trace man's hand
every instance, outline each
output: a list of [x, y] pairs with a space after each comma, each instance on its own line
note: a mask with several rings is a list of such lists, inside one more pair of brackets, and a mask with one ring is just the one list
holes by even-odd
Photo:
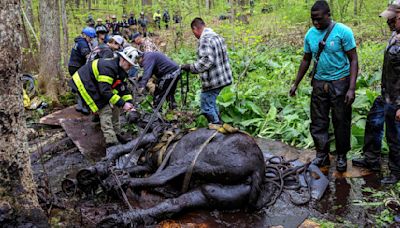
[[188, 71], [190, 71], [190, 64], [185, 64], [181, 65], [181, 70]]
[[289, 94], [292, 98], [293, 97], [296, 95], [297, 88], [297, 85], [293, 84], [289, 92]]
[[400, 110], [399, 108], [396, 112], [396, 119], [395, 117], [396, 121], [400, 121]]
[[134, 110], [134, 108], [133, 104], [132, 104], [128, 102], [126, 102], [123, 107], [123, 110], [126, 112]]
[[355, 90], [353, 89], [349, 89], [346, 94], [345, 99], [345, 104], [350, 105], [352, 105], [353, 101], [354, 103], [355, 97]]

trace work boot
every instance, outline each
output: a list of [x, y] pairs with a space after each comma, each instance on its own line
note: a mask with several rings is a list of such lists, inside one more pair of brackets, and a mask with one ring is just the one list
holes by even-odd
[[381, 180], [381, 184], [385, 185], [389, 185], [396, 184], [399, 180], [400, 182], [400, 175], [396, 175], [392, 173], [390, 175], [385, 177]]
[[338, 172], [345, 172], [347, 169], [347, 159], [345, 154], [341, 154], [337, 155], [337, 157], [336, 168]]
[[329, 156], [327, 155], [326, 155], [322, 157], [315, 157], [317, 158], [313, 159], [312, 164], [318, 167], [320, 167], [329, 166], [330, 164]]
[[379, 162], [370, 162], [365, 159], [367, 158], [355, 158], [357, 159], [352, 159], [352, 165], [358, 167], [366, 168], [376, 172], [379, 172], [381, 168]]

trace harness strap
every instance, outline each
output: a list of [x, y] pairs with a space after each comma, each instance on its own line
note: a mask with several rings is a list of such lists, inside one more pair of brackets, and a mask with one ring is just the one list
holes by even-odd
[[169, 150], [161, 164], [155, 173], [159, 173], [160, 172], [164, 169], [166, 165], [169, 160], [170, 157], [172, 153], [175, 149], [176, 146], [179, 141], [176, 141], [173, 145], [171, 149], [172, 150]]
[[182, 188], [182, 193], [183, 193], [187, 192], [194, 167], [199, 156], [204, 149], [219, 132], [217, 131], [215, 131], [200, 147], [197, 151], [193, 160], [185, 175]]

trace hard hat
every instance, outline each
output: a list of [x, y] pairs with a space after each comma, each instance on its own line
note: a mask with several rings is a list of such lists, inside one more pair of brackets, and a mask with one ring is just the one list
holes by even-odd
[[113, 35], [111, 39], [115, 41], [117, 43], [122, 46], [124, 41], [124, 38], [122, 36], [118, 35]]
[[116, 15], [112, 15], [111, 19], [112, 17], [112, 19], [116, 19]]
[[140, 15], [144, 15], [144, 14], [143, 10], [140, 14]]
[[124, 49], [122, 52], [118, 52], [121, 57], [122, 57], [132, 65], [136, 67], [138, 67], [138, 63], [137, 62], [140, 56], [142, 56], [143, 53], [139, 51], [135, 48], [131, 46], [129, 46], [125, 48]]
[[124, 15], [121, 17], [126, 18], [127, 17], [126, 14], [122, 14]]
[[95, 30], [96, 30], [96, 33], [107, 33], [108, 31], [106, 27], [102, 25], [98, 26], [97, 26]]
[[100, 17], [99, 19], [98, 17], [97, 22], [102, 22], [103, 21]]
[[82, 32], [82, 33], [91, 38], [95, 38], [96, 36], [96, 32], [94, 28], [90, 27], [87, 27], [83, 29]]

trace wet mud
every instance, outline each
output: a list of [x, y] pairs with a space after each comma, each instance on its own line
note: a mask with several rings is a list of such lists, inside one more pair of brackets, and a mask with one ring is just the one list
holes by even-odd
[[[314, 200], [303, 206], [296, 206], [290, 202], [292, 198], [301, 197], [295, 192], [285, 191], [274, 205], [258, 212], [234, 211], [206, 211], [202, 210], [190, 211], [183, 213], [171, 220], [163, 221], [154, 227], [266, 227], [282, 225], [284, 227], [297, 227], [304, 223], [303, 227], [309, 227], [310, 221], [304, 222], [307, 218], [314, 218], [327, 220], [337, 223], [359, 226], [370, 226], [372, 221], [370, 213], [362, 207], [354, 204], [355, 200], [362, 200], [366, 194], [361, 189], [365, 187], [380, 188], [378, 181], [379, 177], [365, 170], [354, 168], [350, 166], [348, 172], [340, 174], [335, 171], [334, 160], [332, 156], [332, 164], [330, 169], [323, 170], [330, 182], [327, 190], [320, 201]], [[32, 152], [31, 160], [35, 179], [38, 184], [42, 206], [47, 209], [52, 225], [63, 227], [92, 227], [103, 218], [118, 211], [126, 211], [127, 207], [122, 200], [111, 198], [100, 192], [94, 195], [90, 195], [79, 192], [75, 192], [73, 196], [66, 196], [61, 189], [61, 182], [69, 173], [73, 179], [73, 173], [95, 162], [104, 152], [84, 154], [72, 143], [66, 143], [66, 147], [58, 150], [42, 150], [48, 145], [42, 145]], [[273, 155], [278, 155], [290, 160], [298, 158], [302, 162], [306, 162], [315, 157], [315, 152], [311, 150], [298, 150], [280, 142], [263, 139], [257, 139], [258, 144], [266, 157]], [[164, 200], [159, 196], [143, 191], [138, 195], [128, 191], [127, 195], [131, 204], [134, 208], [147, 208], [155, 205]], [[32, 140], [30, 145], [34, 147], [36, 142], [44, 141], [56, 132], [62, 135], [64, 131], [62, 128], [47, 130], [37, 130], [37, 137]], [[68, 142], [67, 137], [65, 133], [64, 140]]]

